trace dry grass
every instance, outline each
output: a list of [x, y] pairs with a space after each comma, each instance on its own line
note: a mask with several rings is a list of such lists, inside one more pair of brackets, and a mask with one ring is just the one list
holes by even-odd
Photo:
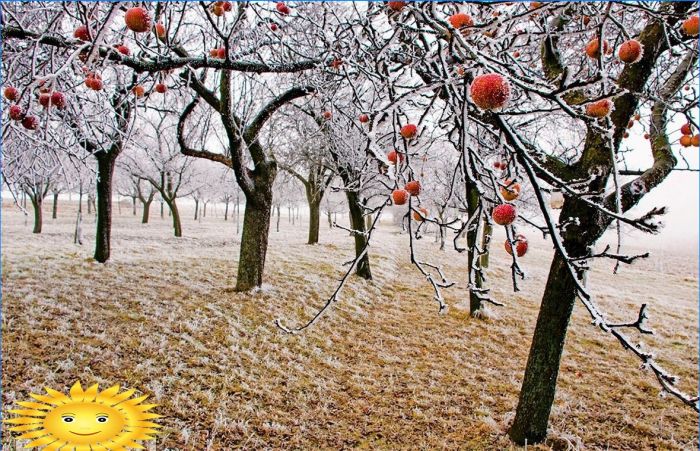
[[[306, 225], [291, 227], [283, 217], [281, 233], [272, 232], [265, 287], [253, 294], [234, 293], [238, 245], [234, 224], [213, 217], [196, 224], [186, 219], [184, 239], [171, 238], [168, 218], [143, 226], [128, 214], [116, 217], [112, 261], [104, 266], [91, 261], [92, 217], [85, 223], [85, 247], [71, 245], [73, 214], [67, 213], [54, 224], [48, 219], [42, 236], [33, 236], [17, 212], [5, 207], [2, 218], [3, 346], [3, 410], [46, 385], [63, 391], [76, 380], [136, 387], [155, 397], [165, 430], [156, 449], [206, 450], [243, 449], [512, 449], [504, 432], [514, 410], [550, 258], [551, 247], [534, 239], [526, 261], [529, 274], [520, 293], [511, 294], [506, 254], [499, 245], [493, 253], [490, 275], [495, 295], [509, 306], [492, 310], [489, 320], [471, 320], [463, 309], [465, 258], [452, 251], [438, 252], [430, 237], [420, 241], [420, 252], [434, 262], [441, 262], [459, 286], [445, 293], [452, 307], [447, 315], [438, 317], [430, 288], [407, 262], [406, 238], [390, 225], [382, 225], [372, 257], [375, 282], [352, 279], [334, 310], [316, 326], [298, 337], [283, 334], [272, 323], [280, 316], [293, 325], [309, 318], [336, 284], [342, 262], [351, 257], [351, 241], [344, 231], [323, 229], [320, 246], [305, 246]], [[584, 310], [577, 304], [566, 347], [551, 424], [551, 439], [540, 449], [697, 449], [698, 416], [674, 400], [661, 398], [651, 374], [639, 371], [639, 363], [609, 337], [591, 326]], [[595, 294], [612, 316], [621, 320], [633, 317], [641, 301], [650, 304], [651, 323], [658, 335], [645, 341], [660, 351], [664, 365], [683, 378], [682, 388], [694, 392], [697, 386], [697, 256], [664, 255], [662, 265], [646, 263], [611, 277], [611, 264], [599, 265], [590, 277]]]

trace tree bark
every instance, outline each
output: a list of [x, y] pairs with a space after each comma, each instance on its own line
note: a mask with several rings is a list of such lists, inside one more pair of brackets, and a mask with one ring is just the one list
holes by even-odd
[[562, 257], [557, 252], [552, 262], [532, 342], [515, 421], [509, 431], [510, 438], [518, 444], [537, 443], [546, 438], [548, 421], [556, 390], [556, 384], [569, 321], [575, 302], [575, 283]]
[[240, 200], [238, 195], [237, 193], [236, 202], [236, 207], [235, 205], [236, 212], [236, 232], [238, 236], [240, 233]]
[[57, 211], [58, 199], [59, 193], [55, 192], [53, 194], [52, 217], [52, 219], [57, 219]]
[[97, 193], [97, 212], [96, 231], [95, 260], [101, 263], [105, 262], [110, 258], [111, 242], [112, 200], [112, 182], [116, 158], [109, 154], [102, 154], [97, 156], [98, 168]]
[[142, 224], [147, 224], [149, 220], [150, 207], [152, 202], [152, 197], [151, 199], [144, 202], [143, 203]]
[[265, 261], [268, 243], [272, 195], [271, 190], [268, 196], [256, 196], [257, 200], [247, 199], [244, 213], [243, 224], [236, 290], [241, 291], [247, 291], [262, 285]]
[[[351, 226], [351, 228], [358, 233], [353, 233], [355, 242], [356, 259], [362, 253], [366, 246], [367, 241], [364, 217], [362, 208], [360, 201], [359, 193], [347, 190], [346, 195], [348, 201]], [[356, 270], [357, 275], [367, 280], [371, 280], [372, 276], [371, 272], [368, 252], [365, 252], [357, 263]]]
[[[468, 259], [469, 265], [468, 269], [470, 273], [469, 281], [477, 288], [481, 288], [483, 283], [479, 270], [480, 268], [480, 258], [475, 259], [474, 250], [478, 237], [478, 232], [479, 218], [476, 218], [466, 233], [467, 239]], [[479, 201], [479, 195], [476, 186], [467, 183], [467, 210], [470, 219], [477, 213]], [[471, 316], [479, 316], [482, 308], [482, 302], [474, 290], [470, 290], [470, 312]], [[472, 265], [476, 266], [473, 271], [474, 279], [472, 281]]]
[[484, 253], [481, 257], [481, 268], [488, 268], [489, 264], [490, 244], [492, 232], [492, 225], [489, 221], [484, 221], [484, 225], [482, 239], [482, 244]]
[[43, 201], [41, 195], [35, 195], [29, 195], [34, 211], [34, 224], [33, 233], [38, 234], [42, 233], [43, 217], [42, 207]]
[[172, 199], [171, 201], [165, 201], [168, 205], [169, 209], [169, 213], [172, 218], [173, 222], [174, 237], [182, 237], [182, 228], [180, 215], [178, 207], [176, 203], [176, 199]]
[[74, 244], [82, 245], [82, 212], [79, 210], [77, 214], [76, 222], [76, 226], [74, 234]]
[[277, 205], [276, 210], [277, 210], [276, 225], [276, 231], [279, 232], [280, 230], [280, 217], [281, 219], [280, 207], [281, 206]]
[[316, 200], [314, 199], [309, 202], [310, 220], [309, 225], [308, 240], [307, 244], [317, 244], [319, 240], [320, 216], [320, 207], [321, 201], [320, 199]]

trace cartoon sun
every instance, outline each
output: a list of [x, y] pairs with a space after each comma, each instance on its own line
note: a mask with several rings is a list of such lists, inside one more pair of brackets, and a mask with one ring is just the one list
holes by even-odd
[[161, 426], [149, 420], [161, 417], [159, 414], [147, 413], [156, 404], [141, 404], [148, 396], [144, 396], [128, 399], [135, 393], [134, 388], [120, 393], [118, 384], [99, 393], [97, 383], [84, 391], [79, 381], [70, 388], [70, 396], [46, 387], [47, 395], [30, 394], [31, 397], [40, 402], [17, 402], [26, 409], [14, 409], [8, 411], [21, 416], [4, 421], [15, 425], [10, 430], [24, 433], [17, 438], [34, 440], [28, 444], [26, 448], [39, 447], [45, 451], [62, 450], [89, 451], [139, 449], [144, 449], [136, 440], [152, 440]]

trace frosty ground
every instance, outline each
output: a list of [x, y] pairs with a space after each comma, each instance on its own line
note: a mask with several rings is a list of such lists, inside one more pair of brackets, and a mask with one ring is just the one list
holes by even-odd
[[[235, 222], [211, 215], [196, 223], [184, 212], [184, 238], [173, 238], [169, 218], [159, 218], [156, 210], [146, 226], [126, 208], [114, 218], [112, 260], [105, 266], [92, 261], [93, 216], [85, 217], [83, 247], [72, 244], [75, 206], [62, 205], [59, 220], [46, 219], [42, 235], [34, 235], [17, 209], [6, 205], [2, 210], [3, 412], [45, 386], [64, 391], [75, 381], [137, 388], [153, 397], [165, 428], [154, 449], [212, 450], [276, 448], [289, 449], [511, 449], [505, 430], [513, 414], [552, 251], [551, 246], [530, 233], [530, 251], [523, 260], [528, 273], [519, 293], [512, 292], [508, 257], [497, 234], [488, 273], [494, 296], [507, 307], [492, 307], [490, 319], [472, 319], [464, 309], [466, 256], [451, 250], [440, 252], [430, 235], [418, 242], [419, 256], [442, 266], [457, 286], [444, 292], [450, 308], [446, 315], [438, 315], [430, 286], [410, 264], [406, 235], [389, 222], [381, 224], [370, 251], [374, 282], [352, 278], [334, 308], [316, 325], [300, 335], [286, 335], [273, 324], [278, 317], [291, 327], [308, 320], [331, 294], [354, 250], [347, 232], [322, 226], [320, 245], [306, 246], [306, 223], [291, 225], [283, 212], [280, 233], [272, 229], [263, 289], [245, 295], [234, 291], [239, 242]], [[674, 399], [662, 398], [652, 374], [639, 369], [639, 361], [593, 326], [580, 303], [576, 308], [563, 360], [548, 442], [532, 449], [697, 449], [698, 417]], [[642, 338], [669, 371], [682, 377], [681, 388], [692, 393], [697, 388], [698, 289], [696, 249], [677, 250], [652, 249], [652, 258], [612, 275], [612, 262], [599, 262], [588, 279], [597, 300], [616, 321], [633, 320], [641, 303], [647, 303], [655, 336]], [[3, 445], [21, 449], [4, 428]]]

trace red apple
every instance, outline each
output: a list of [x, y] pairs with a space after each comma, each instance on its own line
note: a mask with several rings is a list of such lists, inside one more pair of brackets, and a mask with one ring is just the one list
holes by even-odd
[[164, 83], [157, 83], [155, 87], [155, 91], [162, 94], [166, 92], [167, 92], [168, 88], [167, 87]]
[[151, 16], [147, 9], [140, 7], [135, 7], [128, 9], [125, 15], [125, 22], [128, 29], [138, 33], [146, 32], [150, 30], [152, 21]]
[[404, 1], [390, 1], [386, 4], [391, 10], [396, 11], [400, 11], [406, 6], [406, 2]]
[[145, 91], [144, 87], [140, 85], [137, 85], [132, 88], [132, 90], [133, 94], [137, 97], [141, 97], [144, 96], [145, 92]]
[[16, 101], [18, 98], [18, 93], [17, 89], [11, 86], [7, 86], [4, 90], [4, 97], [8, 100], [12, 101]]
[[507, 80], [499, 74], [493, 73], [477, 76], [471, 84], [470, 91], [471, 97], [476, 106], [483, 110], [497, 110], [505, 106], [510, 98], [510, 86]]
[[25, 116], [21, 123], [22, 123], [23, 127], [29, 130], [35, 130], [37, 129], [39, 125], [39, 121], [37, 117], [30, 115], [26, 116]]
[[91, 40], [90, 37], [90, 33], [87, 26], [83, 25], [76, 28], [73, 35], [76, 38], [84, 42], [87, 42]]
[[682, 125], [680, 130], [683, 135], [691, 135], [692, 133], [692, 127], [690, 123], [687, 123]]
[[[521, 234], [517, 234], [515, 238], [516, 252], [518, 257], [522, 257], [527, 253], [528, 247], [528, 242], [525, 236]], [[511, 242], [507, 238], [504, 245], [506, 251], [509, 255], [513, 255]]]
[[643, 47], [641, 43], [634, 39], [623, 42], [620, 47], [618, 52], [618, 56], [620, 60], [627, 64], [632, 64], [636, 63], [642, 59], [643, 53]]
[[369, 122], [369, 116], [366, 114], [361, 114], [359, 117], [359, 121], [362, 123], [366, 123]]
[[611, 100], [607, 99], [602, 99], [602, 100], [588, 104], [586, 107], [586, 114], [591, 117], [598, 118], [602, 118], [608, 116], [612, 110], [613, 104]]
[[501, 194], [503, 198], [507, 201], [512, 201], [518, 198], [521, 190], [521, 187], [519, 183], [515, 183], [510, 180], [506, 179], [500, 189]]
[[416, 221], [424, 221], [424, 219], [428, 217], [429, 213], [429, 211], [425, 208], [421, 207], [417, 209], [419, 210], [413, 212], [413, 219]]
[[411, 181], [410, 181], [405, 185], [404, 189], [409, 192], [412, 196], [417, 196], [420, 194], [421, 190], [421, 185], [419, 181], [415, 180]]
[[54, 91], [51, 95], [50, 99], [50, 103], [54, 106], [59, 109], [64, 109], [66, 106], [66, 99], [65, 95], [61, 92], [57, 91]]
[[416, 136], [417, 132], [417, 127], [413, 124], [406, 124], [408, 125], [405, 125], [400, 129], [400, 133], [402, 137], [406, 139], [410, 139]]
[[161, 40], [165, 40], [166, 34], [167, 34], [165, 26], [161, 23], [157, 23], [154, 28], [154, 31], [157, 37]]
[[500, 204], [493, 209], [492, 216], [493, 219], [496, 224], [505, 226], [513, 223], [517, 217], [517, 213], [516, 209], [513, 205], [509, 204]]
[[398, 161], [403, 162], [404, 158], [404, 155], [395, 151], [396, 150], [393, 150], [387, 154], [387, 158], [391, 164], [396, 165]]
[[276, 9], [280, 14], [284, 15], [288, 15], [290, 12], [290, 8], [283, 2], [278, 2], [276, 5]]
[[468, 27], [472, 27], [474, 24], [472, 17], [470, 15], [463, 13], [456, 13], [449, 17], [449, 22], [454, 28], [459, 29]]
[[697, 36], [699, 33], [699, 17], [696, 15], [694, 15], [685, 20], [682, 24], [681, 28], [684, 33], [689, 36]]
[[130, 55], [130, 48], [123, 44], [118, 44], [120, 45], [116, 45], [115, 47], [118, 52], [123, 55], [128, 56]]
[[[598, 38], [594, 38], [586, 45], [585, 50], [588, 57], [594, 59], [598, 59], [600, 52], [600, 47]], [[607, 55], [611, 53], [609, 42], [606, 39], [603, 44], [604, 53]]]
[[409, 197], [409, 193], [405, 190], [401, 189], [398, 189], [393, 191], [391, 196], [393, 201], [395, 205], [403, 205], [407, 202]]
[[50, 106], [51, 96], [49, 93], [41, 93], [38, 98], [39, 104], [43, 106], [44, 108], [48, 108]]
[[15, 121], [19, 121], [23, 119], [24, 115], [24, 113], [22, 109], [19, 105], [11, 105], [8, 110], [10, 119], [14, 120]]

